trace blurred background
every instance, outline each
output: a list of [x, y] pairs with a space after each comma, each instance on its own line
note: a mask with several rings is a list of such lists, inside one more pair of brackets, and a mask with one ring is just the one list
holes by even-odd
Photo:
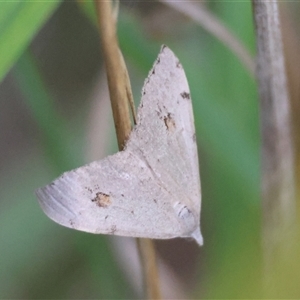
[[[48, 183], [63, 172], [118, 151], [107, 90], [100, 43], [92, 3], [83, 1], [31, 2], [0, 2], [0, 106], [0, 298], [29, 299], [93, 299], [136, 299], [142, 297], [142, 287], [133, 239], [88, 234], [62, 227], [46, 217], [40, 208], [34, 193], [35, 189]], [[200, 249], [194, 242], [182, 239], [156, 241], [161, 271], [161, 277], [165, 298], [181, 299], [262, 298], [261, 202], [260, 197], [260, 154], [259, 105], [255, 78], [251, 70], [221, 41], [198, 22], [176, 8], [161, 2], [121, 1], [119, 10], [118, 27], [120, 46], [129, 70], [136, 106], [139, 102], [142, 85], [160, 49], [161, 43], [169, 46], [179, 58], [185, 70], [190, 86], [193, 103], [200, 163], [202, 194], [201, 226], [205, 245]], [[255, 45], [251, 1], [235, 2], [208, 1], [195, 4], [200, 11], [205, 7], [216, 20], [236, 37], [254, 59]], [[299, 17], [300, 2], [281, 4], [285, 48], [295, 124], [296, 138], [299, 107]], [[300, 297], [300, 293], [294, 285], [282, 289], [284, 296], [294, 298]], [[297, 282], [298, 277], [292, 277], [291, 282]]]

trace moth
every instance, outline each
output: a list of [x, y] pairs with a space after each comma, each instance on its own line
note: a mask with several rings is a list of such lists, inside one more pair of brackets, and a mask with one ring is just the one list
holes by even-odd
[[163, 46], [153, 67], [144, 83], [141, 102], [137, 112], [137, 123], [130, 134], [123, 151], [65, 173], [48, 185], [37, 190], [36, 194], [42, 209], [49, 218], [64, 226], [79, 230], [97, 234], [112, 234], [124, 236], [159, 239], [167, 239], [179, 237], [192, 238], [200, 245], [204, 244], [200, 229], [200, 218], [201, 196], [198, 156], [191, 97], [188, 84], [184, 70], [178, 59], [168, 47]]

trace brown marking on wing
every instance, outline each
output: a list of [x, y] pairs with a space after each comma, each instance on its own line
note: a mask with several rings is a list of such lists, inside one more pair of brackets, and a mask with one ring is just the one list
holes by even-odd
[[96, 193], [96, 197], [91, 201], [96, 202], [96, 205], [103, 208], [106, 208], [111, 205], [112, 201], [111, 202], [111, 197], [107, 194], [101, 192], [97, 192], [99, 193]]

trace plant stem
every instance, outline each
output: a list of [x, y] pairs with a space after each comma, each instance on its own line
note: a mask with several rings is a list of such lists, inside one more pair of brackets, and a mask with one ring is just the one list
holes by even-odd
[[[109, 88], [111, 104], [112, 108], [118, 143], [119, 149], [122, 150], [129, 135], [131, 130], [131, 125], [129, 109], [130, 98], [131, 92], [127, 75], [127, 72], [118, 43], [116, 28], [116, 19], [114, 19], [111, 1], [99, 1], [95, 0], [98, 18], [98, 24], [101, 38]], [[152, 240], [146, 239], [138, 239], [139, 246], [144, 277], [144, 281], [146, 285], [147, 297], [149, 299], [160, 299], [160, 293], [158, 276], [154, 247]]]
[[276, 270], [290, 255], [291, 242], [293, 241], [296, 228], [296, 210], [293, 143], [291, 136], [291, 121], [290, 102], [288, 93], [281, 33], [277, 0], [252, 0], [257, 40], [257, 73], [260, 97], [262, 138], [262, 178], [263, 224], [263, 244], [265, 272], [265, 284], [266, 292], [276, 294], [277, 284], [273, 275], [277, 274]]
[[122, 61], [120, 55], [120, 51], [117, 39], [116, 26], [116, 21], [113, 16], [111, 1], [95, 1], [98, 15], [98, 24], [100, 32], [105, 63], [110, 96], [118, 143], [119, 149], [122, 150], [125, 142], [129, 135], [131, 130], [131, 124], [126, 89], [125, 76]]

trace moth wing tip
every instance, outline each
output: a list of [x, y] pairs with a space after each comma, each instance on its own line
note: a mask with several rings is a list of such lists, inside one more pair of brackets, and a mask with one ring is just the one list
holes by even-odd
[[192, 239], [193, 237], [194, 239], [198, 244], [200, 246], [204, 245], [203, 244], [203, 237], [200, 230], [200, 227], [196, 227], [198, 228], [191, 234]]

